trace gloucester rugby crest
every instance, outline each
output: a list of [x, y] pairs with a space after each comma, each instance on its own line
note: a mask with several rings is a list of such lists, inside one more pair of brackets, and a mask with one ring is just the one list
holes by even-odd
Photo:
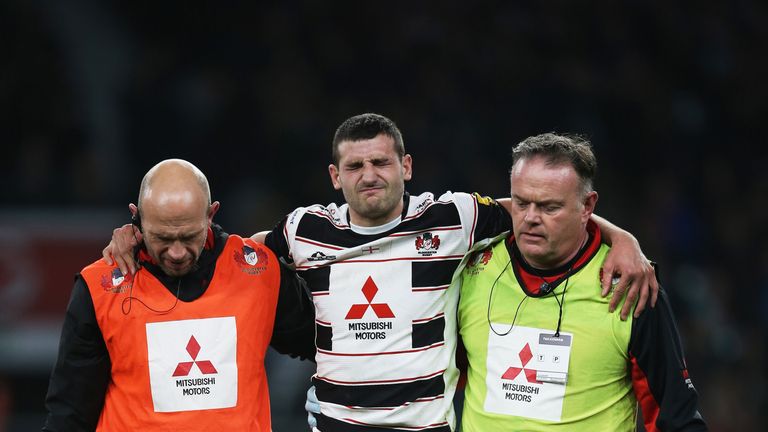
[[124, 292], [132, 286], [133, 276], [129, 273], [124, 275], [119, 268], [114, 268], [110, 274], [101, 276], [101, 285], [105, 291], [116, 294]]
[[241, 268], [243, 272], [251, 274], [258, 274], [266, 269], [268, 260], [268, 255], [261, 249], [251, 247], [245, 244], [243, 248], [234, 252], [234, 259]]
[[415, 244], [416, 249], [419, 254], [425, 256], [430, 256], [436, 254], [439, 248], [440, 244], [440, 239], [438, 235], [434, 235], [430, 232], [426, 232], [421, 235], [416, 237]]
[[468, 261], [466, 265], [466, 271], [473, 275], [477, 274], [484, 270], [486, 265], [488, 264], [491, 259], [493, 255], [493, 249], [490, 247], [483, 250], [475, 252]]

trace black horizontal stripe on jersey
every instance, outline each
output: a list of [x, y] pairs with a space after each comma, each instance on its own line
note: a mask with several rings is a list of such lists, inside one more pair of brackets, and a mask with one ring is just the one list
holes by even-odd
[[330, 266], [324, 266], [305, 270], [300, 273], [301, 277], [305, 280], [307, 285], [312, 293], [323, 292], [328, 292], [329, 288]]
[[421, 398], [432, 398], [443, 395], [445, 391], [443, 372], [429, 378], [402, 383], [386, 384], [344, 385], [331, 383], [317, 378], [312, 378], [313, 383], [316, 387], [316, 393], [319, 400], [346, 406], [371, 407], [396, 407]]
[[413, 323], [412, 328], [412, 348], [418, 348], [428, 346], [440, 342], [444, 342], [445, 320], [444, 316], [439, 317], [425, 322], [417, 323]]
[[394, 355], [403, 354], [426, 351], [432, 349], [438, 349], [444, 346], [444, 342], [439, 342], [437, 343], [419, 348], [413, 348], [406, 350], [383, 351], [363, 352], [336, 352], [325, 350], [318, 348], [317, 353], [330, 356], [345, 357], [367, 357], [389, 355]]
[[316, 414], [317, 426], [318, 430], [322, 431], [339, 432], [386, 432], [390, 431], [395, 432], [411, 431], [438, 432], [451, 432], [448, 424], [444, 422], [432, 427], [426, 426], [417, 429], [413, 426], [410, 426], [405, 429], [388, 428], [369, 426], [363, 424], [349, 423], [340, 421], [321, 415]]
[[450, 259], [452, 260], [434, 261], [414, 261], [411, 263], [412, 277], [412, 288], [416, 288], [441, 286], [450, 284], [452, 276], [460, 262], [460, 259]]
[[327, 325], [316, 322], [315, 325], [316, 331], [315, 340], [315, 344], [317, 348], [323, 350], [332, 351], [332, 328], [329, 324]]
[[430, 231], [449, 226], [462, 226], [457, 207], [452, 203], [439, 203], [431, 206], [418, 217], [404, 221], [391, 230], [382, 233], [369, 235], [357, 233], [349, 229], [343, 229], [335, 226], [327, 218], [311, 213], [306, 213], [302, 218], [295, 236], [317, 242], [342, 248], [351, 248], [364, 245], [374, 240], [386, 237], [390, 234], [413, 231]]

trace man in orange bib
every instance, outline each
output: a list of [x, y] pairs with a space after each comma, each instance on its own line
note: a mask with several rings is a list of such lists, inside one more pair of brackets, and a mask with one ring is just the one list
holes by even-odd
[[270, 412], [264, 358], [270, 342], [279, 352], [307, 358], [314, 358], [314, 321], [311, 302], [294, 273], [283, 271], [274, 254], [261, 244], [226, 233], [212, 221], [221, 204], [211, 201], [207, 179], [199, 169], [184, 160], [172, 159], [161, 162], [149, 170], [142, 181], [137, 205], [130, 204], [134, 224], [143, 236], [143, 247], [137, 251], [141, 269], [134, 274], [123, 274], [118, 267], [99, 260], [84, 268], [77, 276], [65, 320], [58, 355], [46, 399], [48, 414], [43, 431], [117, 430], [188, 431], [230, 430], [271, 431]]

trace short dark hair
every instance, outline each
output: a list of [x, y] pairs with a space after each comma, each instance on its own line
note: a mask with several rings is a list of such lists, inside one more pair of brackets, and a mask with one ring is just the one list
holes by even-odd
[[394, 149], [401, 161], [405, 153], [404, 146], [401, 132], [392, 120], [384, 116], [373, 113], [365, 113], [348, 118], [342, 123], [335, 132], [332, 148], [332, 157], [334, 164], [338, 165], [340, 157], [338, 149], [340, 143], [344, 141], [357, 141], [371, 139], [381, 134], [387, 135], [394, 140]]
[[593, 184], [597, 169], [597, 161], [589, 141], [580, 135], [548, 133], [529, 137], [515, 146], [512, 153], [513, 159], [513, 166], [518, 160], [540, 156], [545, 157], [547, 165], [558, 165], [564, 163], [570, 164], [574, 169], [580, 178], [583, 192], [587, 193], [593, 190]]

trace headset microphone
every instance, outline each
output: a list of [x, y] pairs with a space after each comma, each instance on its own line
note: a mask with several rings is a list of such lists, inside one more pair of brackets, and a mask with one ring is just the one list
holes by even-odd
[[542, 280], [542, 283], [539, 288], [539, 295], [547, 295], [549, 294], [564, 281], [565, 281], [571, 276], [574, 271], [574, 268], [569, 268], [564, 274], [555, 280], [547, 282], [543, 277], [539, 276]]
[[541, 284], [539, 289], [540, 293], [544, 295], [548, 294], [552, 291], [553, 287], [554, 286], [545, 281]]
[[140, 213], [137, 210], [137, 213], [131, 216], [131, 224], [135, 226], [139, 231], [140, 232], [142, 232], [142, 226]]

